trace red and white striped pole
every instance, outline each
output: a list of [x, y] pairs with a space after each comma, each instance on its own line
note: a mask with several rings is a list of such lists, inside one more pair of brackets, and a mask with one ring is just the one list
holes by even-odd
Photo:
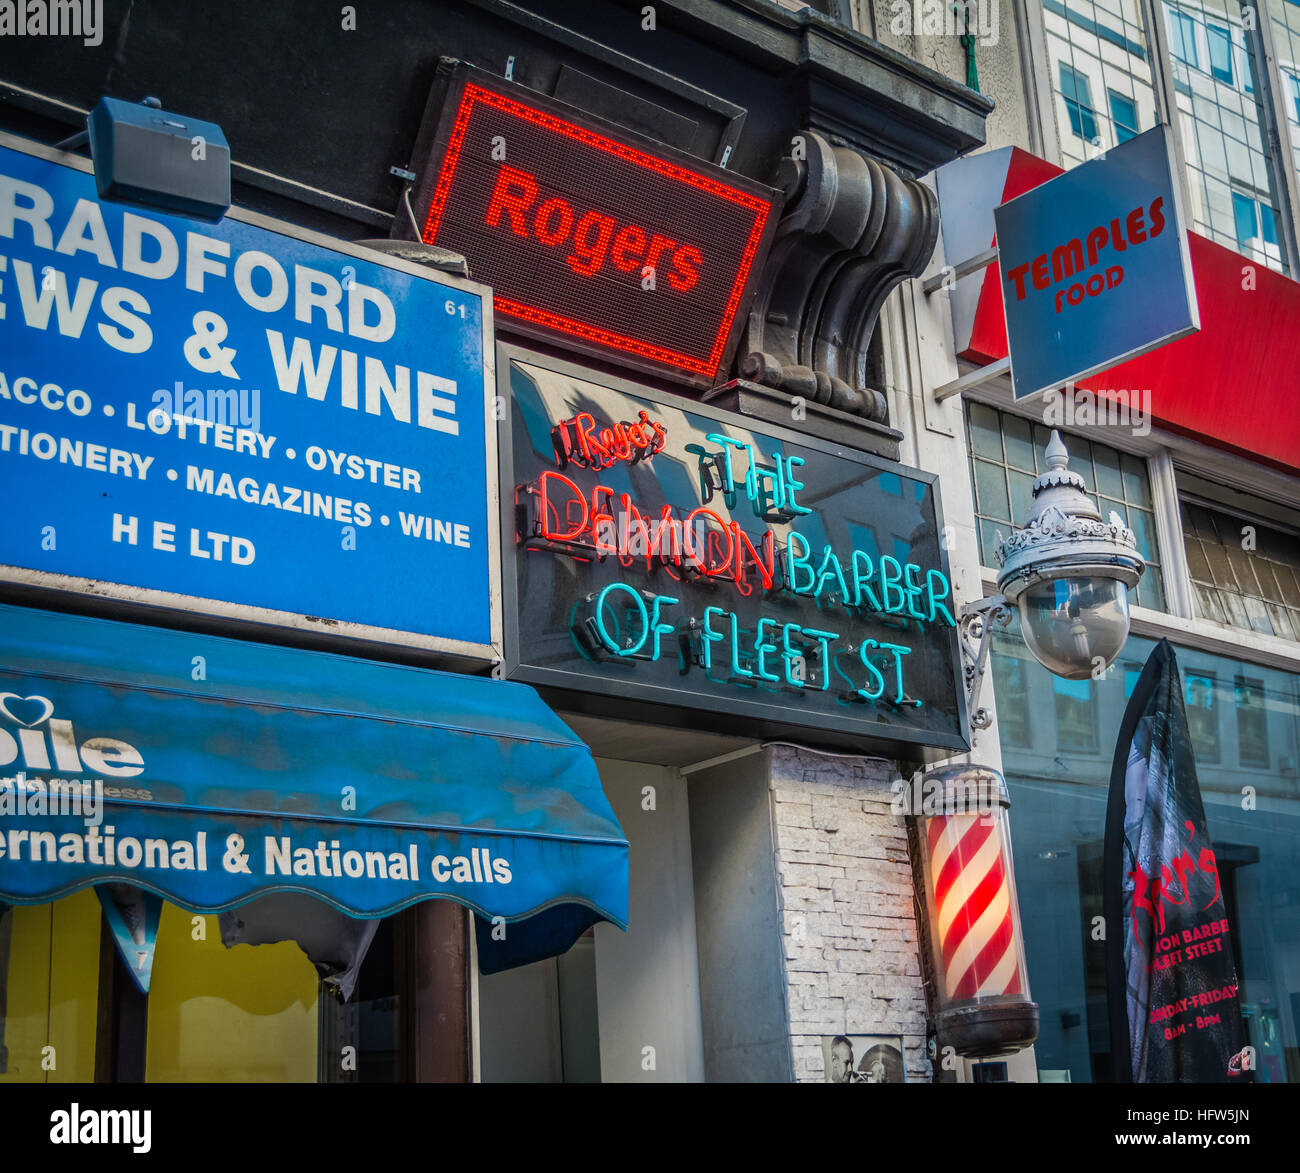
[[913, 791], [911, 810], [918, 823], [917, 844], [924, 874], [931, 959], [937, 1000], [936, 1024], [940, 1045], [952, 1045], [958, 1053], [972, 1058], [1009, 1053], [1031, 1044], [1037, 1035], [1038, 1009], [1030, 999], [1015, 890], [1007, 812], [1009, 801], [1004, 780], [996, 770], [960, 764], [930, 771]]

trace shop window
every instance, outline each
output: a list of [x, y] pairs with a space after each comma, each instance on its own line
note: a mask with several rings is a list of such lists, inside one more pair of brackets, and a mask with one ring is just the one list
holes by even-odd
[[1052, 681], [1056, 715], [1057, 745], [1061, 751], [1074, 753], [1095, 751], [1097, 747], [1097, 735], [1095, 709], [1092, 703], [1090, 680], [1069, 680], [1053, 676]]
[[159, 925], [153, 975], [147, 1003], [146, 1080], [150, 1082], [312, 1082], [317, 1076], [318, 977], [307, 957], [294, 942], [223, 947], [216, 916], [197, 917], [166, 903]]
[[1238, 746], [1238, 759], [1243, 766], [1255, 766], [1266, 769], [1269, 765], [1268, 723], [1264, 681], [1260, 678], [1237, 675], [1234, 680], [1234, 698], [1237, 722]]
[[[1038, 423], [967, 400], [965, 407], [981, 565], [995, 567], [996, 533], [1010, 534], [1024, 517], [1032, 498], [1032, 481], [1045, 470], [1044, 453], [1051, 430]], [[1159, 551], [1156, 541], [1150, 481], [1144, 460], [1067, 432], [1063, 437], [1070, 454], [1070, 468], [1081, 473], [1103, 516], [1115, 511], [1134, 532], [1139, 551], [1147, 562], [1146, 572], [1129, 598], [1133, 604], [1162, 611], [1166, 605]]]
[[1185, 689], [1185, 707], [1189, 731], [1197, 761], [1218, 762], [1220, 757], [1219, 724], [1219, 707], [1216, 702], [1216, 681], [1212, 674], [1189, 671], [1184, 673]]
[[1211, 74], [1217, 80], [1228, 85], [1233, 85], [1232, 39], [1228, 30], [1213, 24], [1207, 24], [1207, 31]]
[[0, 1083], [91, 1082], [95, 1079], [100, 959], [101, 906], [93, 891], [83, 891], [54, 902], [37, 906], [0, 906]]
[[1076, 136], [1090, 142], [1098, 138], [1096, 116], [1092, 107], [1088, 78], [1062, 63], [1059, 68], [1060, 91], [1064, 99], [1071, 128]]
[[[1187, 707], [1199, 782], [1230, 923], [1248, 1042], [1258, 1050], [1258, 1082], [1300, 1082], [1300, 894], [1295, 877], [1300, 871], [1300, 778], [1295, 757], [1300, 740], [1300, 676], [1181, 646], [1175, 652], [1195, 704]], [[1096, 940], [1094, 917], [1102, 915], [1102, 863], [1108, 790], [1117, 733], [1136, 677], [1155, 644], [1132, 634], [1115, 669], [1087, 683], [1087, 702], [1099, 734], [1092, 752], [1060, 755], [1048, 721], [1031, 720], [1026, 746], [1002, 738], [1002, 757], [1011, 803], [1011, 830], [1027, 963], [1041, 1024], [1035, 1049], [1038, 1068], [1061, 1072], [1073, 1083], [1112, 1079], [1105, 990], [1105, 943]], [[1004, 688], [1018, 630], [1016, 620], [1004, 638], [995, 641], [990, 659], [1001, 730], [1005, 709], [1021, 702]], [[1022, 662], [1030, 699], [1055, 691], [1054, 678], [1035, 661]], [[1255, 787], [1259, 810], [1242, 810], [1242, 786]], [[1240, 755], [1229, 752], [1234, 719], [1223, 711], [1235, 704]], [[1252, 764], [1266, 753], [1272, 754], [1269, 769]], [[1223, 720], [1207, 721], [1207, 700]]]
[[1184, 540], [1197, 616], [1289, 640], [1300, 640], [1300, 542], [1295, 533], [1213, 508], [1205, 503], [1184, 498], [1181, 503]]
[[394, 1082], [406, 1078], [410, 1034], [404, 1008], [413, 977], [402, 960], [411, 953], [407, 912], [381, 921], [359, 971], [351, 999], [344, 1003], [294, 941], [224, 947], [217, 917], [197, 915], [165, 903], [158, 928], [149, 993], [141, 995], [122, 962], [93, 889], [51, 903], [17, 907], [0, 905], [0, 1082]]
[[1137, 136], [1138, 131], [1138, 120], [1136, 104], [1133, 100], [1117, 93], [1108, 89], [1108, 98], [1117, 145]]

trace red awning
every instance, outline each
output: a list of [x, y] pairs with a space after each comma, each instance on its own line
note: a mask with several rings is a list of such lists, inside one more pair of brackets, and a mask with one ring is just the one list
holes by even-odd
[[[1300, 470], [1300, 285], [1261, 264], [1194, 233], [1188, 234], [1202, 330], [1106, 371], [1081, 379], [1078, 385], [1103, 396], [1106, 391], [1151, 389], [1152, 424], [1217, 446], [1238, 451], [1290, 471]], [[995, 263], [984, 271], [967, 341], [958, 325], [959, 356], [983, 365], [1008, 356], [1000, 274]], [[1002, 190], [971, 191], [969, 184], [941, 174], [940, 193], [959, 189], [963, 198], [989, 199], [989, 224], [993, 205], [1015, 197], [1062, 173], [1059, 168], [1017, 148], [1009, 148]], [[955, 264], [993, 243], [990, 233], [981, 244], [969, 238], [957, 243], [944, 234], [948, 264]], [[1003, 170], [985, 163], [968, 174], [978, 188]], [[966, 217], [972, 228], [983, 218]]]

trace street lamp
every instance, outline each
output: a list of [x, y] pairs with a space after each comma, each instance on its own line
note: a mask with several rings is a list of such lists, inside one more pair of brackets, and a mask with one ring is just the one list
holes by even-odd
[[1005, 538], [999, 533], [996, 557], [1000, 567], [997, 583], [999, 593], [966, 606], [961, 615], [962, 651], [972, 729], [986, 729], [992, 721], [987, 709], [975, 707], [994, 627], [1008, 624], [1014, 607], [1019, 614], [1022, 637], [1033, 656], [1051, 672], [1068, 679], [1084, 679], [1104, 671], [1124, 647], [1130, 629], [1128, 590], [1137, 585], [1145, 566], [1133, 533], [1113, 510], [1106, 521], [1087, 494], [1084, 478], [1068, 469], [1068, 451], [1055, 430], [1045, 451], [1047, 469], [1033, 481], [1033, 499], [1022, 527]]

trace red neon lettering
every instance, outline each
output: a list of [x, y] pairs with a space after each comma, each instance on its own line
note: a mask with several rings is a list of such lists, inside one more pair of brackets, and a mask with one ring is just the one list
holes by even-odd
[[[549, 540], [573, 541], [579, 538], [588, 526], [588, 513], [584, 494], [573, 481], [557, 472], [546, 470], [539, 477], [539, 517], [542, 537]], [[560, 482], [571, 494], [565, 502], [566, 521], [572, 517], [572, 505], [576, 503], [581, 509], [580, 519], [575, 523], [570, 520], [567, 533], [559, 528], [559, 512], [549, 498], [551, 480]], [[554, 512], [555, 526], [550, 522]]]
[[764, 591], [772, 591], [775, 572], [775, 545], [772, 530], [766, 530], [761, 540], [762, 550], [761, 556], [746, 533], [733, 521], [730, 526], [738, 554], [735, 560], [735, 580], [742, 594], [747, 595], [751, 593], [746, 572], [751, 566], [758, 571]]
[[[485, 218], [485, 223], [491, 227], [498, 227], [503, 211], [508, 218], [512, 233], [525, 238], [529, 235], [524, 212], [537, 199], [538, 185], [534, 177], [520, 170], [503, 165], [500, 169]], [[523, 194], [511, 194], [511, 186], [518, 189]]]
[[600, 499], [604, 497], [607, 503], [612, 502], [614, 489], [597, 484], [592, 490], [591, 499], [590, 519], [595, 548], [598, 554], [620, 554], [612, 513], [612, 504], [606, 512], [601, 509]]
[[[731, 565], [735, 542], [730, 528], [717, 514], [706, 508], [700, 507], [691, 511], [684, 524], [684, 536], [685, 552], [690, 563], [700, 572], [709, 577], [719, 577], [727, 573]], [[710, 529], [703, 520], [696, 521], [701, 515], [715, 522], [718, 529]], [[696, 525], [702, 533], [702, 551], [697, 550]], [[724, 537], [726, 541], [725, 554], [720, 544]]]

